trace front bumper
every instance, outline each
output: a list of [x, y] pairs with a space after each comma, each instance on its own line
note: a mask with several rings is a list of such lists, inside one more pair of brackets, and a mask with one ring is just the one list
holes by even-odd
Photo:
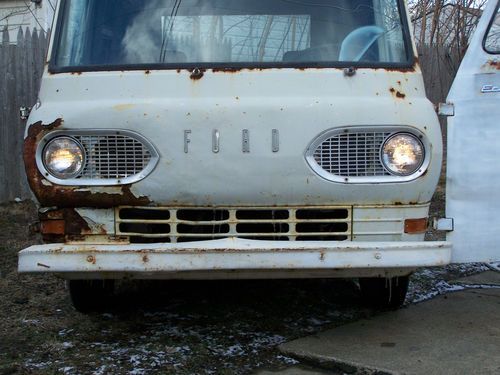
[[350, 270], [350, 276], [363, 276], [356, 274], [356, 270], [377, 269], [410, 269], [427, 266], [445, 265], [451, 261], [451, 242], [310, 242], [262, 241], [229, 238], [225, 239], [187, 243], [102, 245], [90, 244], [53, 244], [32, 246], [19, 253], [19, 273], [54, 273], [66, 278], [120, 278], [124, 277], [141, 278], [167, 278], [173, 274], [196, 273], [200, 275], [223, 271], [228, 274], [249, 273], [258, 274], [266, 270], [269, 274], [285, 271], [304, 271], [300, 277], [314, 276], [315, 272], [325, 274], [326, 271]]

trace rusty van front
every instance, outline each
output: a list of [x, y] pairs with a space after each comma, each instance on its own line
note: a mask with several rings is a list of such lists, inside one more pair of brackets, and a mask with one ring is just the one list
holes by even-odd
[[38, 102], [27, 121], [24, 156], [29, 183], [40, 204], [41, 232], [46, 243], [20, 252], [20, 272], [50, 272], [68, 280], [73, 300], [79, 310], [94, 308], [113, 280], [123, 278], [199, 279], [230, 278], [358, 277], [363, 293], [374, 302], [395, 307], [403, 302], [409, 275], [416, 267], [449, 264], [452, 246], [447, 242], [424, 242], [429, 206], [441, 172], [442, 146], [440, 127], [433, 105], [426, 99], [423, 82], [409, 28], [405, 3], [401, 0], [256, 0], [251, 2], [222, 0], [153, 0], [129, 1], [107, 0], [60, 0]]

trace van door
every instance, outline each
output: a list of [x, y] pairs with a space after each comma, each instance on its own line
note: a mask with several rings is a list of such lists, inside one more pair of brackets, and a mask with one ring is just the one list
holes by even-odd
[[490, 262], [500, 260], [500, 74], [500, 21], [499, 0], [490, 0], [485, 9], [465, 57], [461, 65], [446, 101], [454, 105], [454, 116], [448, 117], [446, 211], [446, 216], [453, 220], [453, 230], [448, 233], [448, 240], [453, 242], [452, 262]]

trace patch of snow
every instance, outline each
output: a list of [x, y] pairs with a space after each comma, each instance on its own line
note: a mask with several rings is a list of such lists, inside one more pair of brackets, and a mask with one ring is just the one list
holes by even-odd
[[276, 358], [277, 359], [285, 363], [285, 364], [294, 365], [299, 364], [300, 362], [290, 357], [285, 356], [280, 354], [281, 355], [277, 355]]
[[436, 267], [419, 269], [414, 275], [411, 280], [408, 293], [407, 303], [419, 303], [433, 298], [439, 295], [469, 289], [474, 289], [491, 288], [491, 285], [471, 285], [462, 283], [458, 284], [451, 284], [446, 280], [451, 278], [455, 279], [483, 272], [488, 270], [490, 266], [482, 263], [473, 263], [469, 264], [463, 264], [451, 265], [444, 267]]
[[25, 367], [26, 367], [30, 369], [36, 369], [41, 370], [47, 368], [50, 364], [51, 366], [52, 362], [35, 362], [31, 359], [28, 359], [25, 363]]
[[103, 375], [107, 373], [108, 373], [107, 368], [109, 368], [105, 365], [102, 365], [91, 374], [96, 375]]
[[488, 267], [489, 268], [495, 271], [500, 272], [500, 262], [492, 262], [487, 265]]
[[255, 338], [248, 344], [251, 348], [256, 349], [271, 347], [276, 346], [286, 341], [286, 340], [283, 336], [277, 335], [270, 335], [272, 336], [264, 335], [260, 336], [262, 337], [257, 337]]
[[441, 281], [437, 282], [431, 290], [427, 292], [418, 294], [411, 301], [411, 303], [419, 303], [433, 298], [439, 295], [451, 292], [460, 291], [465, 289], [465, 287], [457, 284], [450, 284], [442, 279]]
[[324, 325], [330, 323], [330, 321], [328, 320], [323, 320], [312, 317], [307, 320], [310, 324], [311, 324], [315, 326], [319, 326]]
[[40, 324], [40, 321], [36, 319], [23, 319], [22, 322], [23, 323], [25, 324], [38, 325]]
[[226, 357], [232, 357], [245, 355], [246, 352], [245, 351], [242, 347], [242, 346], [237, 344], [229, 347], [224, 351], [221, 353], [219, 353]]
[[59, 331], [58, 335], [61, 336], [65, 336], [74, 331], [74, 329], [64, 329], [60, 331]]

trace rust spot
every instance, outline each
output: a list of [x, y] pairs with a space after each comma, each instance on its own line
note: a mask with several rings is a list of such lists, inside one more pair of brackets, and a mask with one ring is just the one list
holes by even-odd
[[147, 75], [151, 74], [150, 73], [150, 70], [146, 70], [145, 73]]
[[489, 67], [491, 67], [497, 70], [500, 70], [500, 62], [497, 60], [487, 60], [489, 61], [485, 64]]
[[145, 254], [142, 258], [143, 263], [148, 263], [149, 261], [149, 257], [146, 255]]
[[214, 73], [238, 73], [244, 71], [262, 71], [265, 69], [263, 68], [256, 68], [258, 67], [252, 68], [240, 68], [230, 67], [227, 67], [223, 68], [214, 68], [210, 70]]
[[392, 87], [388, 90], [392, 93], [391, 94], [400, 99], [404, 99], [406, 96], [407, 95], [397, 90]]
[[190, 79], [195, 80], [199, 80], [203, 77], [206, 70], [204, 69], [203, 69], [196, 68], [191, 71]]
[[[92, 234], [92, 230], [89, 226], [87, 222], [73, 209], [64, 209], [64, 213], [66, 224], [65, 228], [66, 230], [66, 234], [71, 235]], [[106, 233], [101, 233], [104, 234]]]
[[90, 255], [86, 257], [86, 259], [88, 263], [95, 264], [96, 264], [96, 258], [94, 256]]
[[393, 67], [389, 68], [385, 67], [386, 68], [370, 68], [368, 69], [375, 70], [381, 70], [389, 72], [395, 72], [408, 73], [412, 73], [416, 72], [416, 67], [417, 63], [413, 66], [404, 68], [395, 68], [397, 67], [391, 68]]
[[65, 221], [63, 220], [48, 220], [46, 221], [42, 221], [40, 225], [40, 231], [42, 235], [42, 236], [47, 235], [64, 235], [65, 231]]
[[78, 236], [83, 238], [86, 235], [106, 235], [107, 233], [103, 225], [97, 225], [93, 228], [91, 228], [85, 219], [80, 216], [76, 210], [69, 208], [65, 208], [39, 214], [40, 225], [42, 237], [45, 242], [60, 242], [64, 241], [64, 235], [67, 238], [73, 238]]
[[63, 119], [58, 119], [51, 124], [45, 125], [40, 122], [31, 125], [28, 130], [28, 134], [24, 142], [23, 156], [27, 178], [31, 189], [41, 205], [45, 207], [57, 206], [61, 208], [80, 207], [110, 208], [119, 205], [148, 205], [152, 202], [146, 197], [137, 197], [132, 194], [129, 184], [121, 187], [121, 194], [113, 193], [95, 193], [90, 190], [83, 190], [77, 191], [80, 187], [75, 187], [63, 186], [51, 184], [47, 185], [43, 183], [45, 179], [38, 170], [35, 158], [36, 150], [38, 143], [43, 136], [50, 131], [60, 127], [63, 123]]
[[211, 72], [216, 73], [236, 73], [242, 70], [241, 68], [215, 68], [211, 70], [213, 71]]

